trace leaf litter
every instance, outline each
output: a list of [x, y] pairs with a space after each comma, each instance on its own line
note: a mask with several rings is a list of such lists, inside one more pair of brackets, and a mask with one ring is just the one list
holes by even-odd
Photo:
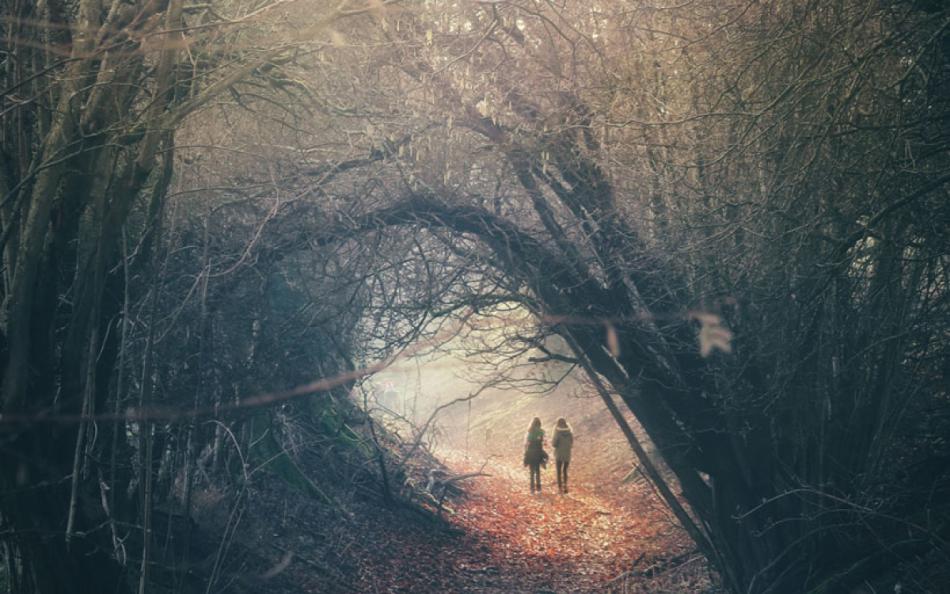
[[[617, 481], [601, 481], [580, 471], [568, 494], [558, 494], [552, 467], [542, 472], [543, 492], [534, 495], [529, 492], [527, 471], [499, 461], [483, 468], [483, 462], [450, 452], [445, 461], [453, 471], [460, 474], [482, 470], [491, 474], [467, 482], [464, 494], [453, 502], [454, 514], [448, 517], [450, 531], [403, 529], [385, 530], [386, 520], [379, 524], [371, 546], [366, 546], [366, 563], [361, 565], [360, 592], [470, 592], [485, 593], [598, 592], [709, 593], [717, 591], [703, 559], [697, 555], [689, 556], [694, 546], [680, 529], [674, 526], [646, 484], [621, 484]], [[687, 559], [684, 570], [664, 570], [671, 559]]]

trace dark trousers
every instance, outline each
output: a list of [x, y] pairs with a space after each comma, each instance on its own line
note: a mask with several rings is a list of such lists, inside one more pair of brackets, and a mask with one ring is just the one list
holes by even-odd
[[532, 494], [536, 490], [541, 492], [540, 469], [540, 464], [529, 464], [530, 473], [531, 489]]
[[568, 473], [569, 461], [562, 461], [558, 460], [556, 463], [558, 487], [560, 491], [567, 493], [568, 477]]

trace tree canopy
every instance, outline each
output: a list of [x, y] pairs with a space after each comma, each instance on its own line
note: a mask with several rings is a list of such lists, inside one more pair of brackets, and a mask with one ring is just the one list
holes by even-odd
[[[439, 340], [439, 323], [515, 303], [537, 320], [532, 329], [503, 335], [507, 347], [585, 370], [622, 426], [624, 409], [633, 412], [674, 477], [651, 477], [731, 592], [846, 591], [860, 584], [913, 579], [922, 592], [946, 580], [950, 467], [948, 259], [950, 207], [950, 11], [939, 2], [689, 0], [682, 2], [512, 0], [342, 3], [224, 0], [210, 2], [97, 0], [15, 1], [5, 11], [0, 63], [0, 222], [2, 226], [2, 467], [0, 515], [19, 563], [12, 573], [15, 592], [69, 591], [79, 582], [115, 589], [122, 562], [107, 531], [118, 515], [148, 532], [155, 505], [188, 499], [195, 468], [220, 455], [232, 428], [255, 444], [262, 410], [271, 415], [300, 395], [345, 391], [377, 364], [422, 339]], [[140, 496], [125, 506], [95, 504], [101, 485]], [[149, 536], [138, 547], [140, 592], [149, 581]], [[108, 418], [112, 438], [89, 436]]]

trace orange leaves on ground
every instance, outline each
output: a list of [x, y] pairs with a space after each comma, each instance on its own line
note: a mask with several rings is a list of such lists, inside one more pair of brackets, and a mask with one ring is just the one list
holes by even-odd
[[[667, 557], [690, 546], [680, 532], [672, 531], [661, 510], [651, 503], [649, 491], [618, 491], [614, 480], [601, 485], [585, 480], [582, 474], [569, 495], [558, 495], [551, 468], [542, 473], [545, 489], [540, 495], [529, 494], [527, 471], [498, 463], [483, 470], [492, 474], [466, 482], [467, 495], [451, 504], [456, 513], [450, 520], [461, 532], [460, 536], [431, 531], [382, 529], [362, 570], [365, 591], [392, 592], [469, 592], [496, 593], [549, 591], [556, 592], [602, 592], [607, 583], [630, 568], [641, 556], [648, 560]], [[461, 457], [446, 460], [456, 473], [465, 473], [482, 469]]]
[[[571, 494], [559, 494], [554, 484], [537, 494], [529, 493], [527, 472], [519, 473], [520, 469], [504, 468], [501, 472], [469, 486], [470, 495], [457, 506], [456, 522], [467, 532], [487, 544], [499, 563], [516, 558], [523, 560], [528, 568], [551, 575], [551, 579], [569, 577], [576, 588], [593, 587], [595, 583], [611, 579], [627, 568], [642, 553], [653, 558], [671, 546], [671, 540], [660, 536], [661, 529], [667, 524], [656, 509], [642, 501], [635, 514], [596, 490], [597, 485], [581, 482], [573, 486]], [[471, 471], [464, 459], [450, 461], [459, 472]], [[523, 474], [523, 485], [518, 482], [518, 474]], [[551, 480], [549, 470], [543, 479]]]

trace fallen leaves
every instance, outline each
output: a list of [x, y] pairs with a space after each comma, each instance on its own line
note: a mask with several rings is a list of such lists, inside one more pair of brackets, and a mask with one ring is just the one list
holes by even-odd
[[[647, 486], [624, 484], [618, 479], [607, 481], [593, 474], [585, 478], [583, 471], [573, 478], [571, 494], [561, 495], [552, 487], [553, 469], [543, 471], [544, 491], [539, 495], [529, 494], [527, 470], [495, 461], [490, 475], [467, 482], [465, 495], [452, 501], [456, 513], [449, 518], [455, 530], [453, 534], [393, 518], [391, 511], [379, 507], [376, 519], [363, 518], [372, 528], [361, 527], [360, 538], [353, 543], [360, 556], [358, 591], [387, 593], [472, 592], [491, 594], [530, 592], [606, 592], [616, 584], [628, 584], [629, 580], [617, 581], [617, 577], [629, 571], [637, 558], [651, 565], [692, 547], [680, 531], [672, 531], [661, 509], [657, 507]], [[481, 466], [460, 456], [445, 460], [455, 473], [467, 473]]]
[[[655, 510], [646, 504], [638, 513], [632, 513], [596, 492], [591, 484], [578, 483], [571, 494], [559, 495], [551, 488], [536, 496], [528, 492], [527, 475], [514, 468], [507, 468], [468, 486], [468, 495], [458, 503], [454, 523], [479, 544], [483, 557], [477, 561], [459, 560], [454, 567], [464, 568], [466, 574], [491, 578], [492, 584], [481, 583], [479, 591], [533, 591], [548, 588], [558, 591], [584, 592], [597, 590], [631, 565], [632, 559], [645, 555], [651, 556], [673, 542], [660, 543], [659, 528], [662, 523]], [[458, 473], [469, 471], [468, 463], [462, 458], [448, 461]], [[523, 473], [524, 485], [516, 480]]]

